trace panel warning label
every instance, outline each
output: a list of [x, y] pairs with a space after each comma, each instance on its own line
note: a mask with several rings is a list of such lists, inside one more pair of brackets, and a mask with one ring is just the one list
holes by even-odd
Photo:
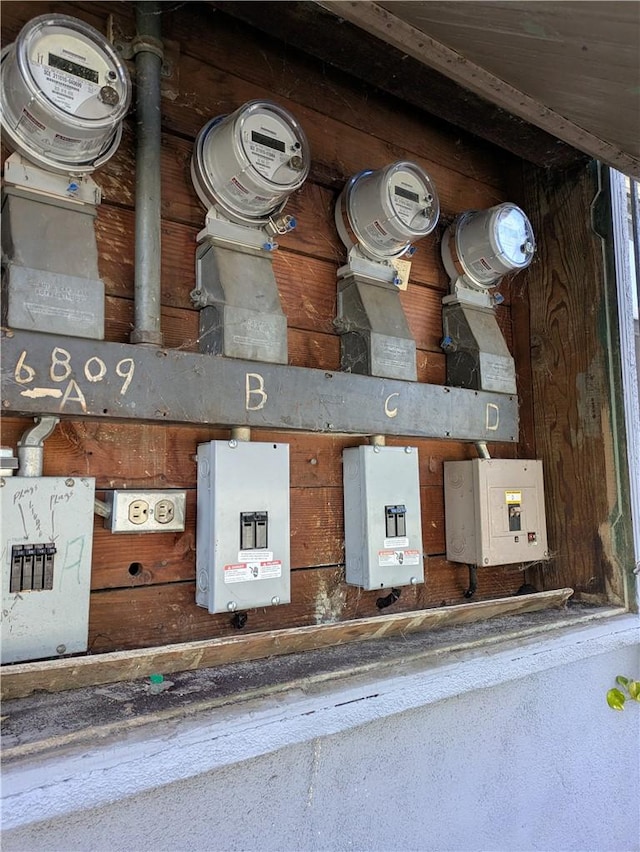
[[224, 566], [224, 580], [225, 584], [248, 582], [259, 580], [278, 578], [282, 576], [282, 565], [281, 561], [276, 561], [256, 562], [229, 564]]
[[408, 550], [396, 549], [394, 550], [384, 550], [378, 551], [378, 563], [380, 567], [387, 567], [405, 565], [420, 565], [420, 552], [416, 550]]

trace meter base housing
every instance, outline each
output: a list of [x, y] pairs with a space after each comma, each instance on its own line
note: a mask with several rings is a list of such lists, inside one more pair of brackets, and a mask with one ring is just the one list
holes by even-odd
[[196, 593], [196, 603], [213, 614], [290, 603], [289, 445], [257, 442], [213, 441], [198, 446]]
[[475, 459], [467, 461], [444, 462], [446, 552], [447, 560], [480, 566], [487, 566], [544, 560], [549, 559], [545, 513], [542, 462], [537, 460], [501, 459]]
[[[346, 583], [369, 590], [423, 583], [424, 577], [419, 478], [417, 449], [412, 447], [376, 447], [364, 445], [343, 450], [343, 465]], [[402, 511], [402, 535], [390, 535], [387, 526], [389, 513]]]
[[19, 187], [8, 186], [3, 190], [2, 213], [2, 242], [3, 264], [2, 285], [3, 305], [2, 324], [14, 328], [82, 338], [104, 339], [104, 283], [99, 277], [97, 248], [94, 227], [96, 206], [30, 192]]
[[0, 535], [0, 552], [2, 579], [2, 664], [87, 651], [95, 484], [93, 478], [33, 477], [5, 477], [0, 493], [2, 528]]
[[200, 311], [199, 347], [202, 353], [261, 362], [284, 364], [288, 362], [287, 337], [287, 321], [281, 306], [278, 290], [273, 271], [272, 255], [262, 250], [247, 246], [225, 244], [206, 237], [199, 245], [196, 254], [196, 295], [194, 300]]
[[446, 351], [447, 384], [452, 386], [484, 391], [508, 394], [517, 394], [515, 364], [497, 322], [493, 309], [462, 303], [456, 301], [443, 305], [443, 327], [444, 335], [452, 340], [451, 351]]
[[337, 302], [338, 310], [335, 324], [341, 338], [341, 369], [346, 372], [409, 381], [417, 381], [416, 347], [401, 304], [397, 287], [390, 281], [374, 279], [353, 271], [347, 266], [339, 269]]

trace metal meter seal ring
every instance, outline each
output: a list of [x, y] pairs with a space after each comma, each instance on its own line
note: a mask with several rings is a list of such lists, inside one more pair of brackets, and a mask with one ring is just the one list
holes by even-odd
[[335, 207], [335, 223], [340, 236], [348, 251], [357, 245], [367, 257], [377, 260], [397, 258], [410, 251], [411, 243], [433, 232], [439, 217], [439, 201], [435, 185], [427, 173], [417, 164], [406, 161], [399, 161], [377, 171], [366, 170], [352, 177], [345, 187]]
[[485, 290], [495, 286], [504, 275], [521, 270], [529, 266], [535, 252], [535, 240], [531, 224], [525, 213], [517, 205], [507, 202], [483, 211], [468, 211], [459, 216], [445, 234], [442, 241], [442, 257], [445, 268], [452, 281], [464, 276], [465, 283], [478, 290]]
[[131, 97], [131, 82], [125, 66], [105, 37], [96, 29], [82, 21], [66, 15], [53, 14], [36, 17], [24, 26], [16, 40], [2, 52], [0, 70], [0, 115], [3, 130], [13, 148], [33, 163], [49, 171], [65, 174], [89, 174], [102, 165], [116, 152], [122, 133], [121, 122], [129, 108]]
[[247, 103], [231, 114], [217, 117], [208, 122], [197, 135], [191, 162], [191, 177], [198, 197], [206, 208], [215, 207], [232, 222], [259, 228], [282, 211], [290, 194], [300, 188], [308, 175], [310, 166], [310, 153], [306, 136], [295, 118], [286, 110], [274, 103], [256, 100]]

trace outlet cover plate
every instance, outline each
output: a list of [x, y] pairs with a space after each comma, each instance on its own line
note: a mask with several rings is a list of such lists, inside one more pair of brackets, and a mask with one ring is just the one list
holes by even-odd
[[[106, 492], [105, 501], [111, 510], [110, 516], [105, 519], [105, 527], [115, 533], [150, 533], [183, 531], [185, 527], [186, 501], [186, 491], [180, 490], [154, 490], [141, 491], [125, 490], [117, 490]], [[147, 504], [147, 508], [143, 523], [136, 523], [131, 520], [130, 506], [135, 503]], [[173, 508], [173, 515], [169, 520], [162, 522], [158, 520], [156, 511], [159, 506], [165, 512], [160, 511], [160, 516], [166, 516], [167, 504], [171, 504]]]

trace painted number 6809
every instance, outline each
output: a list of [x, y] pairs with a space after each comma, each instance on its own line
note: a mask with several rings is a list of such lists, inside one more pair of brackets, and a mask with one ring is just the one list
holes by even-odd
[[[61, 398], [60, 408], [61, 412], [68, 403], [74, 402], [80, 405], [83, 411], [86, 411], [86, 399], [79, 383], [80, 377], [73, 369], [71, 361], [71, 352], [60, 347], [54, 347], [51, 352], [47, 379], [56, 384], [68, 383], [64, 389], [57, 387], [33, 386], [36, 381], [40, 384], [41, 380], [37, 375], [35, 369], [27, 363], [28, 354], [26, 350], [22, 350], [14, 371], [14, 378], [17, 384], [32, 386], [20, 392], [23, 396], [35, 398], [42, 397]], [[103, 381], [107, 375], [108, 368], [105, 362], [97, 356], [92, 356], [85, 361], [81, 373], [87, 382], [92, 383]], [[126, 394], [135, 373], [135, 361], [131, 358], [124, 358], [116, 363], [114, 370], [117, 376], [124, 380], [119, 391], [122, 396]]]

